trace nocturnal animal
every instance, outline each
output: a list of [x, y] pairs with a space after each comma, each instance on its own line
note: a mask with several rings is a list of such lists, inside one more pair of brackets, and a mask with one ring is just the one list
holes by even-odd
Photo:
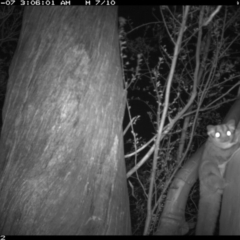
[[240, 147], [240, 131], [239, 126], [236, 130], [234, 120], [230, 120], [225, 124], [213, 126], [211, 125], [207, 126], [207, 132], [209, 136], [208, 140], [206, 142], [199, 167], [200, 193], [199, 207], [197, 224], [196, 231], [196, 235], [213, 235], [215, 228], [218, 216], [220, 210], [221, 198], [223, 190], [226, 185], [224, 175], [226, 168], [227, 164], [231, 159], [234, 154]]

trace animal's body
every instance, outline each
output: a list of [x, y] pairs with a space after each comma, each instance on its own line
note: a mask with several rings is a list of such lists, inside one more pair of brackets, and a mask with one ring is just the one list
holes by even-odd
[[225, 184], [224, 174], [226, 169], [227, 164], [231, 159], [234, 153], [239, 149], [240, 145], [240, 130], [235, 128], [235, 120], [231, 120], [225, 124], [213, 126], [207, 126], [208, 133], [209, 137], [205, 145], [205, 149], [204, 149], [199, 167], [200, 193], [199, 209], [197, 225], [196, 232], [197, 235], [212, 235], [214, 232], [220, 208], [221, 198]]

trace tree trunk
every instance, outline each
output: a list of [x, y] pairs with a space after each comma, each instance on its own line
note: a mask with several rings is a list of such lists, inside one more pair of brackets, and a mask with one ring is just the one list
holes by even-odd
[[[240, 197], [240, 181], [239, 183], [240, 177], [239, 170], [240, 164], [239, 159], [240, 161], [240, 154], [238, 150], [232, 158], [232, 159], [228, 164], [226, 169], [225, 178], [227, 184], [225, 188], [223, 193], [221, 209], [220, 216], [220, 220], [219, 235], [240, 235], [240, 213], [239, 209]], [[239, 88], [237, 99], [232, 106], [224, 120], [224, 123], [228, 122], [231, 118], [235, 120], [236, 124], [240, 124], [240, 90]]]
[[227, 183], [223, 193], [221, 210], [220, 219], [220, 235], [240, 235], [240, 210], [239, 206], [240, 202], [240, 173], [239, 175], [240, 167], [240, 150], [239, 148], [232, 157], [227, 167], [226, 172], [225, 178]]
[[7, 94], [3, 111], [3, 124], [0, 150], [0, 234], [130, 234], [130, 219], [125, 166], [123, 155], [122, 121], [124, 112], [124, 95], [118, 45], [117, 19], [117, 8], [111, 7], [29, 7], [25, 9], [21, 35], [15, 55], [11, 65]]

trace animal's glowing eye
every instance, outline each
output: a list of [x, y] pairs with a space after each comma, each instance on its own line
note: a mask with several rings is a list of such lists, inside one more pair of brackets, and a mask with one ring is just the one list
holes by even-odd
[[231, 136], [231, 131], [228, 130], [227, 132], [227, 136]]
[[222, 135], [218, 132], [216, 132], [215, 135], [216, 138], [218, 138]]

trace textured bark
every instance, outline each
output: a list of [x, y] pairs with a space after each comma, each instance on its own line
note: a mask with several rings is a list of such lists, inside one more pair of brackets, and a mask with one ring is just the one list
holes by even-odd
[[240, 166], [240, 149], [233, 157], [231, 161], [229, 163], [226, 173], [226, 179], [227, 185], [225, 189], [224, 188], [224, 192], [222, 200], [222, 205], [220, 219], [220, 235], [240, 235], [240, 210], [239, 206], [240, 202], [240, 176], [239, 172]]
[[124, 97], [118, 45], [118, 39], [116, 19], [117, 15], [117, 9], [113, 7], [76, 7], [30, 7], [25, 9], [21, 35], [15, 55], [11, 65], [7, 94], [3, 111], [3, 124], [0, 150], [0, 234], [130, 234], [130, 220], [122, 137], [122, 122], [124, 110]]
[[[219, 235], [240, 235], [240, 210], [239, 206], [240, 202], [240, 173], [239, 175], [240, 167], [240, 149], [234, 155], [231, 160], [228, 164], [225, 176], [226, 182], [227, 184], [224, 190], [223, 194], [221, 211], [220, 218], [220, 230]], [[233, 117], [239, 121], [240, 115], [240, 97], [234, 104], [231, 109], [231, 113]]]

